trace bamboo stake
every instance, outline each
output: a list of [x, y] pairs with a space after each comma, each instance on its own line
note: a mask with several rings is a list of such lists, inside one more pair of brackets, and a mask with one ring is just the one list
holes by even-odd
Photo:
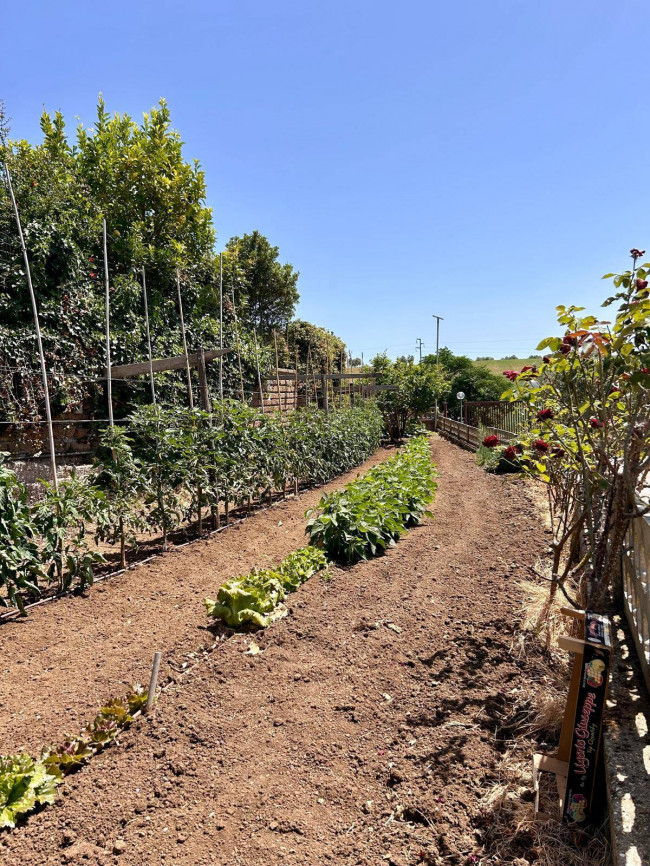
[[264, 403], [261, 376], [259, 358], [257, 336], [256, 330], [254, 330], [255, 355], [256, 361], [258, 384], [260, 396], [260, 403], [262, 412], [264, 415]]
[[[219, 254], [220, 270], [220, 282], [219, 286], [220, 296], [220, 342], [219, 347], [223, 350], [223, 260], [222, 253]], [[221, 355], [219, 359], [219, 389], [220, 399], [223, 403], [223, 355]]]
[[297, 410], [299, 405], [298, 396], [299, 380], [298, 382], [299, 368], [299, 362], [298, 349], [296, 345], [295, 354], [295, 368], [296, 372], [295, 389], [295, 409]]
[[[343, 381], [342, 377], [339, 381], [339, 408], [342, 408], [343, 385]], [[340, 359], [340, 372], [343, 373], [344, 371], [344, 357], [343, 352], [341, 352]]]
[[156, 651], [154, 655], [153, 663], [149, 686], [146, 707], [146, 713], [150, 712], [155, 701], [155, 694], [159, 672], [160, 663], [162, 655], [161, 651]]
[[188, 389], [189, 405], [192, 410], [194, 407], [193, 393], [191, 379], [191, 369], [189, 359], [186, 337], [180, 282], [180, 271], [177, 267], [176, 275], [177, 279], [177, 293], [181, 326], [183, 349], [186, 359], [186, 372]]
[[109, 285], [109, 276], [107, 250], [107, 231], [106, 220], [103, 218], [103, 244], [104, 266], [105, 288], [105, 318], [106, 340], [107, 390], [107, 397], [109, 424], [112, 429], [114, 425], [112, 398], [111, 357], [110, 346], [110, 308]]
[[144, 305], [148, 354], [150, 381], [153, 405], [156, 405], [155, 387], [154, 382], [152, 360], [152, 351], [147, 296], [145, 269], [143, 267], [141, 271], [142, 279]]
[[58, 481], [53, 430], [47, 374], [37, 307], [36, 299], [32, 281], [28, 255], [8, 165], [5, 161], [4, 166], [10, 195], [17, 225], [22, 250], [35, 326], [44, 394], [49, 443], [52, 480], [55, 492], [58, 492]]
[[274, 328], [273, 333], [275, 351], [276, 371], [276, 384], [278, 400], [278, 408], [281, 415], [282, 413], [282, 407], [280, 390], [279, 367], [278, 357], [277, 336], [276, 331]]

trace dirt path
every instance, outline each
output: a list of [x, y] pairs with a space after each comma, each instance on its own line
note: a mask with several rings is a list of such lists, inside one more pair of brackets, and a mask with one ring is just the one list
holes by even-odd
[[[111, 748], [66, 782], [61, 801], [0, 840], [0, 860], [9, 866], [69, 863], [178, 864], [297, 864], [475, 864], [481, 852], [480, 798], [491, 783], [508, 734], [502, 718], [529, 671], [510, 651], [515, 613], [520, 601], [517, 582], [548, 541], [529, 491], [521, 480], [488, 476], [475, 466], [473, 456], [438, 438], [432, 448], [441, 475], [434, 519], [412, 532], [385, 556], [349, 569], [333, 569], [330, 581], [314, 578], [290, 599], [291, 615], [255, 638], [263, 652], [254, 656], [245, 653], [252, 636], [237, 635], [162, 696], [156, 714], [124, 735], [121, 747]], [[221, 569], [210, 577], [197, 580], [192, 569], [207, 565], [199, 550], [191, 548], [176, 556], [183, 586], [217, 584]], [[141, 647], [147, 656], [164, 630], [180, 617], [195, 622], [196, 604], [177, 616], [172, 597], [158, 617], [157, 634]], [[260, 565], [268, 552], [266, 538], [256, 552], [253, 534], [239, 552], [239, 563], [256, 553]], [[297, 527], [281, 538], [288, 548], [303, 538]], [[71, 696], [68, 721], [81, 716]], [[280, 510], [263, 519], [286, 520]], [[118, 653], [123, 645], [116, 634], [112, 639]], [[117, 604], [136, 591], [132, 584]], [[88, 665], [94, 679], [96, 656]]]
[[80, 730], [108, 697], [125, 694], [131, 682], [147, 683], [154, 651], [164, 651], [163, 681], [186, 661], [186, 654], [214, 641], [209, 631], [202, 599], [215, 593], [224, 580], [255, 567], [275, 563], [306, 542], [304, 512], [317, 504], [323, 492], [337, 488], [393, 452], [381, 448], [368, 462], [327, 485], [302, 494], [298, 500], [288, 499], [210, 538], [172, 551], [91, 589], [89, 597], [71, 596], [31, 610], [29, 617], [0, 625], [0, 755], [23, 748], [38, 753], [44, 744]]

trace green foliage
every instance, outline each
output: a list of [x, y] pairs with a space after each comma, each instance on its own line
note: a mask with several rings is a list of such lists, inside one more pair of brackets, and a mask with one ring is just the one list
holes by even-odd
[[395, 456], [372, 469], [361, 478], [347, 485], [343, 490], [323, 495], [319, 505], [320, 514], [312, 510], [306, 512], [309, 519], [307, 530], [311, 544], [324, 550], [330, 558], [351, 562], [377, 555], [396, 542], [407, 528], [418, 524], [426, 511], [427, 504], [433, 499], [436, 489], [435, 470], [430, 457], [429, 439], [424, 436], [409, 441]]
[[[505, 389], [503, 378], [481, 365], [477, 365], [473, 360], [465, 356], [454, 355], [448, 348], [440, 348], [439, 363], [445, 369], [447, 376], [447, 386], [442, 396], [452, 414], [460, 407], [455, 395], [461, 391], [465, 394], [465, 401], [484, 401], [499, 400]], [[437, 366], [436, 355], [427, 355], [422, 360], [422, 365], [432, 369]]]
[[239, 237], [234, 237], [226, 244], [226, 285], [234, 285], [237, 308], [246, 319], [260, 332], [268, 335], [273, 328], [285, 328], [292, 315], [299, 298], [297, 287], [298, 274], [290, 264], [281, 264], [278, 259], [280, 248], [271, 245], [267, 238], [258, 231]]
[[321, 551], [310, 546], [291, 553], [276, 569], [255, 569], [248, 575], [230, 580], [220, 587], [216, 600], [206, 599], [204, 603], [209, 617], [221, 620], [227, 625], [234, 628], [244, 625], [251, 625], [264, 628], [269, 625], [273, 611], [289, 592], [294, 591], [314, 574], [327, 567], [327, 559]]
[[601, 321], [595, 316], [583, 315], [581, 306], [558, 307], [558, 321], [565, 335], [546, 338], [537, 349], [547, 352], [539, 368], [525, 369], [515, 377], [509, 397], [523, 401], [529, 409], [530, 427], [523, 458], [527, 471], [547, 485], [554, 529], [553, 590], [575, 582], [579, 587], [579, 606], [595, 608], [601, 605], [618, 567], [621, 546], [631, 520], [641, 513], [636, 493], [644, 487], [650, 468], [650, 298], [648, 289], [649, 263], [638, 265], [642, 251], [632, 249], [633, 269], [612, 277], [617, 292], [604, 305], [619, 304], [612, 321]]
[[297, 350], [298, 356], [298, 367], [306, 371], [327, 372], [341, 369], [341, 357], [343, 357], [345, 366], [346, 348], [345, 343], [331, 331], [302, 320], [298, 319], [289, 323], [287, 335], [288, 341], [288, 350], [285, 356], [287, 365], [295, 368], [295, 356]]
[[392, 386], [393, 390], [386, 390], [378, 392], [377, 403], [383, 414], [390, 437], [394, 441], [400, 440], [408, 431], [409, 423], [414, 421], [421, 414], [431, 411], [440, 397], [448, 388], [448, 380], [443, 369], [437, 366], [415, 365], [411, 361], [399, 360], [392, 364], [385, 354], [375, 356], [372, 362], [373, 370], [381, 374], [376, 380], [376, 384]]
[[26, 754], [18, 754], [9, 756], [0, 756], [0, 828], [13, 828], [19, 818], [33, 811], [37, 806], [54, 803], [58, 779], [48, 771], [42, 762], [34, 760]]
[[25, 590], [30, 594], [39, 594], [39, 579], [48, 577], [41, 558], [32, 511], [29, 506], [26, 487], [18, 482], [15, 473], [8, 469], [5, 462], [9, 455], [0, 451], [0, 586], [5, 588], [8, 597], [0, 596], [0, 603], [6, 606], [7, 600], [24, 612], [20, 592]]

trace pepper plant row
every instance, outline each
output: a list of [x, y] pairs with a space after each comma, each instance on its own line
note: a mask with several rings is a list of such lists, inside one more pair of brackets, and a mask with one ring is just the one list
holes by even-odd
[[0, 757], [0, 828], [14, 828], [17, 820], [33, 811], [40, 806], [53, 803], [56, 797], [56, 789], [66, 775], [82, 766], [95, 754], [116, 739], [120, 731], [127, 727], [133, 722], [135, 714], [147, 703], [148, 691], [141, 686], [134, 686], [125, 699], [111, 699], [79, 735], [67, 738], [63, 744], [45, 749], [39, 759], [34, 759], [27, 754], [22, 753]]
[[35, 504], [28, 503], [27, 489], [6, 466], [6, 455], [0, 455], [0, 604], [12, 604], [24, 611], [24, 600], [38, 597], [44, 584], [57, 583], [60, 592], [77, 582], [81, 588], [92, 582], [94, 566], [104, 558], [91, 544], [91, 540], [120, 545], [122, 566], [126, 565], [126, 549], [135, 545], [139, 532], [161, 533], [165, 550], [169, 533], [187, 522], [196, 522], [201, 534], [207, 515], [215, 529], [223, 517], [228, 521], [230, 506], [250, 505], [254, 499], [272, 495], [272, 490], [286, 490], [287, 484], [319, 484], [359, 464], [377, 449], [383, 429], [381, 414], [372, 402], [327, 414], [311, 408], [273, 417], [234, 401], [224, 401], [210, 414], [202, 411], [143, 407], [130, 417], [127, 424], [102, 431], [100, 451], [92, 472], [85, 479], [75, 475], [60, 482], [58, 491], [45, 483], [43, 498]]
[[424, 516], [431, 516], [426, 507], [433, 499], [437, 488], [435, 467], [431, 460], [429, 441], [424, 435], [412, 439], [391, 458], [373, 468], [362, 477], [349, 484], [345, 488], [323, 496], [318, 508], [306, 512], [309, 519], [307, 530], [311, 544], [323, 550], [330, 559], [351, 563], [377, 555], [396, 543], [407, 528], [418, 524]]

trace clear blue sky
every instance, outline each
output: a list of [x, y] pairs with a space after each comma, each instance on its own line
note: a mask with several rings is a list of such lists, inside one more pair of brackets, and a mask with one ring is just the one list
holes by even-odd
[[220, 247], [233, 235], [259, 228], [301, 272], [299, 316], [335, 330], [357, 355], [387, 348], [390, 355], [413, 352], [417, 336], [432, 350], [435, 344], [434, 312], [444, 317], [440, 342], [470, 355], [524, 354], [554, 328], [556, 304], [574, 302], [594, 307], [608, 294], [600, 274], [628, 267], [630, 246], [650, 247], [646, 191], [650, 177], [647, 52], [642, 39], [650, 24], [650, 6], [643, 2], [590, 0], [479, 0], [386, 3], [382, 0], [334, 0], [328, 3], [278, 0], [115, 2], [26, 1], [3, 7], [0, 93], [12, 118], [13, 136], [39, 140], [38, 118], [43, 106], [91, 125], [98, 91], [103, 91], [108, 109], [139, 116], [164, 95], [186, 144], [185, 154], [203, 164]]

